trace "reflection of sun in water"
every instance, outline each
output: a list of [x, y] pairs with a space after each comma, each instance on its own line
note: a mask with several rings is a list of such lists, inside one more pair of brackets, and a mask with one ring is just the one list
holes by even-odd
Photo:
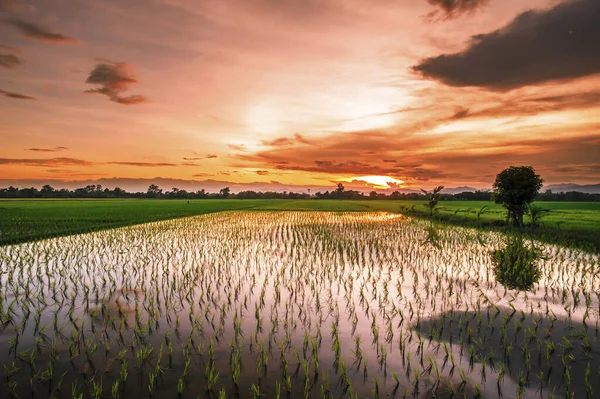
[[364, 182], [372, 186], [377, 189], [386, 189], [390, 188], [390, 183], [394, 185], [399, 185], [397, 186], [403, 185], [404, 181], [387, 176], [370, 175], [368, 176], [360, 176], [347, 179], [343, 180], [349, 182], [355, 181], [359, 181]]

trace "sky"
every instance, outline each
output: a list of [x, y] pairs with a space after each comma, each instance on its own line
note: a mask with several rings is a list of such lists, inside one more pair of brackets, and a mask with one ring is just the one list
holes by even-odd
[[118, 178], [143, 181], [158, 178], [237, 184], [248, 188], [334, 186], [338, 182], [357, 189], [431, 188], [438, 185], [489, 188], [498, 172], [511, 165], [532, 165], [547, 183], [600, 183], [600, 0], [38, 0], [0, 0], [0, 180], [26, 184], [31, 181], [77, 181]]

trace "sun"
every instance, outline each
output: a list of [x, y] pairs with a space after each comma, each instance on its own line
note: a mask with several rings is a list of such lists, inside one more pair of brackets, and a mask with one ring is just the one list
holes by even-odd
[[350, 182], [355, 181], [359, 181], [364, 182], [370, 185], [376, 189], [388, 189], [391, 187], [390, 184], [397, 186], [403, 185], [404, 181], [388, 176], [369, 175], [367, 176], [359, 176], [347, 179], [344, 180]]

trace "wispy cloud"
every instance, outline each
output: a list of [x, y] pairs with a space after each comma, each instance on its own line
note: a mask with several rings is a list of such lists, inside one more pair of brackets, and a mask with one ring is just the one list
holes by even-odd
[[[34, 166], [56, 167], [69, 166], [87, 166], [110, 165], [117, 165], [139, 167], [173, 167], [178, 165], [174, 163], [162, 162], [149, 162], [119, 161], [97, 162], [75, 158], [64, 157], [58, 157], [54, 158], [0, 158], [0, 165], [11, 165]], [[48, 152], [43, 149], [30, 149], [34, 151]]]
[[311, 144], [311, 141], [306, 138], [300, 134], [296, 133], [291, 137], [282, 137], [271, 140], [265, 140], [261, 141], [261, 145], [275, 147], [287, 146], [299, 143], [304, 144]]
[[173, 163], [159, 162], [139, 162], [117, 161], [112, 161], [114, 162], [109, 162], [106, 164], [119, 165], [129, 166], [146, 167], [163, 167], [167, 166], [168, 167], [176, 166], [178, 165]]
[[186, 161], [197, 161], [207, 159], [212, 159], [217, 158], [217, 155], [215, 154], [208, 154], [204, 156], [194, 157], [183, 157], [182, 159]]
[[84, 91], [84, 93], [96, 93], [106, 95], [111, 101], [126, 105], [132, 105], [144, 103], [148, 101], [147, 97], [140, 95], [136, 95], [122, 96], [121, 94], [126, 91], [132, 86], [138, 83], [138, 80], [134, 78], [133, 74], [134, 68], [133, 64], [122, 62], [116, 63], [100, 63], [95, 66], [86, 80], [86, 83], [98, 85], [102, 87], [95, 89], [89, 89]]
[[17, 19], [6, 20], [6, 23], [16, 28], [23, 36], [35, 40], [55, 44], [72, 44], [81, 43], [78, 39], [58, 33], [52, 31], [45, 27], [21, 20]]
[[31, 96], [13, 92], [2, 90], [0, 88], [0, 94], [10, 98], [26, 100], [35, 100], [36, 98]]
[[61, 158], [38, 159], [40, 158], [23, 158], [19, 159], [13, 158], [0, 158], [0, 165], [11, 165], [34, 166], [52, 167], [69, 166], [91, 166], [96, 164], [89, 161], [75, 158], [59, 157]]
[[56, 152], [65, 151], [69, 149], [68, 147], [60, 146], [56, 146], [58, 147], [48, 148], [29, 148], [25, 149], [28, 151], [39, 152]]
[[228, 144], [228, 147], [233, 150], [238, 151], [244, 152], [248, 150], [247, 146], [243, 144], [238, 145], [236, 144]]

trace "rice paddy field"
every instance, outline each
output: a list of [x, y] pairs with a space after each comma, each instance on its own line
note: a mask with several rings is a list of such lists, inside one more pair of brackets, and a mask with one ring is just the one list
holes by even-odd
[[[266, 199], [250, 200], [222, 199], [184, 200], [113, 199], [95, 200], [9, 199], [0, 201], [0, 245], [10, 244], [72, 234], [77, 234], [149, 222], [230, 210], [273, 211], [321, 211], [374, 212], [379, 211], [405, 214], [411, 217], [429, 217], [422, 201], [362, 200], [280, 200]], [[538, 206], [551, 211], [542, 218], [541, 228], [527, 233], [537, 239], [547, 242], [586, 248], [591, 251], [600, 252], [600, 202], [539, 202]], [[494, 203], [482, 201], [441, 201], [434, 215], [436, 221], [448, 224], [499, 230], [498, 225], [504, 221], [506, 213], [502, 207]]]
[[508, 290], [494, 280], [490, 253], [504, 242], [502, 233], [438, 224], [379, 209], [379, 201], [368, 201], [368, 212], [336, 211], [268, 210], [272, 203], [235, 202], [260, 209], [229, 211], [144, 223], [0, 246], [0, 392], [7, 397], [104, 398], [151, 397], [278, 398], [401, 397], [420, 398], [591, 398], [600, 396], [600, 261], [597, 253], [536, 241], [543, 255], [539, 263], [543, 276], [531, 292]]

